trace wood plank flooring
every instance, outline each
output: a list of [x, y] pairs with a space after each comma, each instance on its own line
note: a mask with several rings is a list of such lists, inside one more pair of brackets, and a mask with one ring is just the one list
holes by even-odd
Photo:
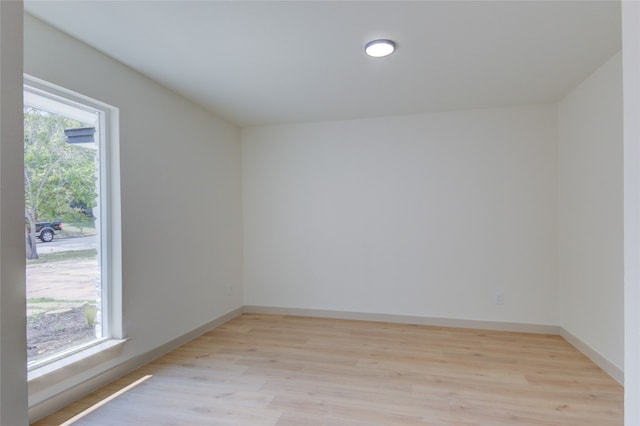
[[70, 418], [144, 376], [150, 377], [75, 422], [73, 426], [155, 425], [313, 426], [438, 425], [623, 425], [623, 388], [559, 336], [289, 316], [244, 314], [146, 366], [37, 423], [37, 426], [60, 425]]

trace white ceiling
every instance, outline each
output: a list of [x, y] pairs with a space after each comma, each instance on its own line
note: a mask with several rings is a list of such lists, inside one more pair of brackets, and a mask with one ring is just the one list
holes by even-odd
[[[620, 2], [614, 1], [472, 1], [390, 2], [372, 1], [257, 1], [25, 1], [25, 10], [195, 101], [238, 125], [334, 120], [549, 102], [556, 102], [621, 48]], [[365, 57], [362, 46], [373, 38], [391, 38], [399, 44], [396, 53], [385, 59]]]

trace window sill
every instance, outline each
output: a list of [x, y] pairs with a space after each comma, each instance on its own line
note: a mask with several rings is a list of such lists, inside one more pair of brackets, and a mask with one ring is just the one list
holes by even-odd
[[29, 394], [37, 393], [72, 376], [82, 373], [100, 364], [117, 357], [123, 352], [124, 343], [129, 339], [109, 339], [66, 357], [36, 368], [28, 372], [28, 380]]

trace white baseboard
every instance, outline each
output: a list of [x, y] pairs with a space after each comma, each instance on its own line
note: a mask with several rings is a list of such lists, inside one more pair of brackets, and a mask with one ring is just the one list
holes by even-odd
[[46, 400], [40, 401], [29, 407], [29, 422], [33, 423], [85, 396], [94, 391], [132, 372], [146, 364], [179, 347], [207, 332], [227, 322], [243, 313], [243, 307], [239, 307], [199, 327], [148, 352], [133, 358], [90, 379], [70, 386]]
[[559, 335], [562, 337], [568, 342], [582, 353], [604, 371], [621, 385], [624, 386], [624, 372], [605, 357], [585, 343], [580, 339], [562, 327]]
[[450, 327], [491, 330], [560, 335], [560, 327], [553, 325], [545, 325], [522, 323], [443, 318], [414, 316], [391, 314], [372, 313], [296, 308], [272, 307], [247, 305], [243, 308], [245, 313], [256, 313], [318, 317], [398, 323]]
[[244, 313], [258, 313], [282, 315], [288, 315], [374, 321], [412, 324], [479, 329], [559, 335], [587, 357], [622, 386], [624, 383], [624, 372], [595, 350], [562, 327], [554, 325], [545, 325], [522, 323], [455, 319], [398, 315], [390, 314], [368, 313], [298, 308], [292, 308], [244, 305]]

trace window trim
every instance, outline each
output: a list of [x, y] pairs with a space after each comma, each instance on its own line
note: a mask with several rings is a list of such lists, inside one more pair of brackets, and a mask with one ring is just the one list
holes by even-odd
[[54, 378], [58, 375], [53, 373], [58, 369], [66, 371], [83, 366], [89, 367], [86, 362], [90, 360], [101, 362], [105, 361], [104, 356], [96, 356], [102, 351], [107, 355], [117, 356], [120, 352], [112, 349], [119, 348], [124, 344], [122, 321], [122, 269], [119, 146], [119, 109], [110, 105], [29, 75], [24, 74], [23, 90], [77, 108], [98, 114], [99, 147], [100, 199], [99, 205], [100, 231], [99, 247], [102, 303], [101, 310], [102, 336], [90, 342], [73, 347], [43, 359], [27, 363], [28, 381], [36, 380], [40, 382], [46, 377]]
[[40, 366], [28, 372], [28, 392], [30, 396], [43, 391], [59, 383], [68, 378], [84, 372], [89, 369], [108, 361], [118, 356], [123, 352], [124, 345], [129, 339], [102, 339], [101, 342], [82, 349], [55, 361]]

